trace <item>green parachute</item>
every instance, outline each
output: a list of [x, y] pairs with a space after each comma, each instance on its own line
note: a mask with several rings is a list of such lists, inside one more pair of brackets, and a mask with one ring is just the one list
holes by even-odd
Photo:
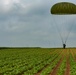
[[72, 3], [68, 2], [59, 2], [61, 3], [57, 3], [52, 6], [51, 11], [50, 9], [51, 14], [56, 14], [61, 15], [64, 14], [62, 15], [68, 14], [66, 15], [72, 14], [76, 14], [76, 5]]
[[[73, 24], [74, 22], [73, 21], [71, 26], [69, 32], [67, 34], [65, 38], [65, 39], [64, 39], [64, 34], [61, 33], [59, 27], [57, 25], [59, 25], [60, 22], [62, 22], [62, 21], [59, 21], [58, 23], [56, 21], [58, 21], [58, 19], [65, 21], [64, 26], [66, 24], [67, 27], [67, 24], [68, 24], [69, 17], [71, 18], [72, 15], [74, 15], [75, 16], [76, 15], [76, 5], [72, 3], [69, 2], [60, 2], [53, 5], [53, 6], [51, 7], [50, 12], [52, 16], [52, 18], [54, 18], [54, 22], [57, 29], [60, 35], [62, 41], [62, 44], [63, 44], [63, 48], [65, 48], [66, 45], [66, 41], [67, 41], [69, 35], [74, 24]], [[57, 19], [55, 20], [55, 18]], [[60, 24], [61, 25], [62, 23]], [[66, 27], [65, 27], [66, 28]], [[65, 31], [65, 30], [64, 30]], [[63, 35], [63, 36], [62, 36]], [[63, 39], [64, 39], [64, 40]]]

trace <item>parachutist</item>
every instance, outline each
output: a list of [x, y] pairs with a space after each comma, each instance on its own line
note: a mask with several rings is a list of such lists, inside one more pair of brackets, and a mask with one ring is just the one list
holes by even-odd
[[[66, 23], [66, 20], [65, 19], [67, 19], [68, 18], [68, 20], [69, 20], [69, 18], [71, 18], [70, 15], [76, 15], [76, 5], [74, 3], [70, 3], [70, 2], [60, 2], [53, 5], [53, 6], [51, 7], [50, 12], [51, 14], [54, 15], [54, 16], [57, 15], [55, 18], [57, 18], [58, 19], [57, 17], [59, 16], [59, 19], [61, 17], [63, 21], [65, 20], [65, 23], [64, 24]], [[58, 26], [56, 26], [58, 30], [58, 32], [59, 32], [63, 45], [64, 50], [66, 48], [66, 43], [65, 42], [67, 42], [67, 39], [68, 39], [69, 35], [70, 34], [71, 30], [72, 27], [70, 29], [67, 35], [66, 35], [65, 40], [63, 40], [65, 38], [62, 36], [63, 34], [60, 31], [59, 29]], [[56, 23], [55, 25], [57, 25]], [[63, 17], [66, 17], [66, 18]], [[55, 20], [54, 20], [55, 23]], [[73, 25], [73, 24], [71, 23]], [[62, 15], [63, 15], [63, 16]], [[64, 19], [63, 18], [64, 18]], [[58, 20], [57, 20], [58, 21]], [[69, 21], [68, 22], [69, 22]], [[59, 23], [58, 23], [59, 24]], [[61, 23], [60, 24], [61, 24]], [[66, 25], [67, 25], [67, 24]]]
[[63, 44], [63, 48], [65, 49], [66, 48], [66, 44]]

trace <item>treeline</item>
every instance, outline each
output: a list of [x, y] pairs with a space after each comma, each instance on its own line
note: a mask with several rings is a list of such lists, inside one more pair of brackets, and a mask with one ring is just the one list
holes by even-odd
[[0, 50], [9, 49], [38, 49], [42, 47], [0, 47]]

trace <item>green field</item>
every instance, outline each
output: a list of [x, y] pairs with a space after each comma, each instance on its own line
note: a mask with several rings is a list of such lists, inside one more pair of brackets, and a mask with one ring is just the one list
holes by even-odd
[[6, 48], [4, 49], [0, 49], [0, 75], [76, 75], [76, 66], [75, 68], [76, 64], [76, 49], [60, 49], [44, 48], [19, 48], [21, 49], [17, 48], [12, 48], [6, 49]]

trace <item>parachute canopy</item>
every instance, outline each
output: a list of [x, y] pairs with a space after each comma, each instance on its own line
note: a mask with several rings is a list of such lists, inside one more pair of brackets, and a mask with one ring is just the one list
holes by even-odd
[[50, 9], [51, 14], [56, 15], [65, 15], [76, 14], [76, 5], [72, 3], [68, 2], [59, 2], [61, 3], [57, 3], [52, 6], [51, 11]]

